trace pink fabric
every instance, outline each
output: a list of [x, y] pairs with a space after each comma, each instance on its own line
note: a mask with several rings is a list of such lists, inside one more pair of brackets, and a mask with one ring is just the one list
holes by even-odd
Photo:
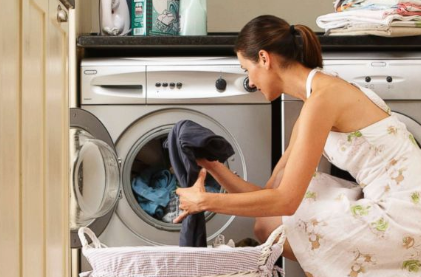
[[417, 5], [409, 2], [404, 2], [406, 3], [402, 3], [398, 4], [398, 9], [397, 7], [396, 13], [402, 15], [406, 16], [417, 15], [421, 15], [421, 5]]

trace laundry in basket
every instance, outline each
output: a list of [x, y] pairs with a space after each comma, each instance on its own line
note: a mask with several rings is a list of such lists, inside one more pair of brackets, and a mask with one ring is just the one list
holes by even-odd
[[[247, 276], [269, 277], [274, 276], [283, 276], [283, 270], [274, 264], [282, 253], [285, 240], [285, 228], [281, 225], [273, 232], [264, 244], [254, 247], [241, 247], [233, 248], [225, 245], [214, 248], [204, 248], [169, 246], [110, 247], [103, 245], [89, 228], [83, 227], [79, 229], [79, 237], [83, 245], [82, 252], [94, 270], [84, 273], [80, 276], [99, 277], [196, 277]], [[88, 244], [85, 234], [91, 238], [92, 245]]]

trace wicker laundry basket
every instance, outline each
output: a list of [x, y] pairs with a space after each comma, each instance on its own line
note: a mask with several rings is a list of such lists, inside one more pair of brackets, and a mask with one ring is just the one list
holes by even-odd
[[[257, 276], [261, 277], [284, 276], [282, 269], [274, 264], [282, 253], [285, 240], [285, 231], [284, 226], [279, 226], [270, 236], [264, 244], [254, 247], [239, 247], [235, 248], [225, 245], [213, 248], [203, 248], [168, 246], [111, 247], [104, 246], [89, 228], [79, 228], [79, 237], [83, 245], [82, 252], [94, 270], [89, 272], [81, 273], [80, 277], [156, 277], [213, 277], [236, 276]], [[91, 238], [92, 245], [88, 244], [85, 234]]]

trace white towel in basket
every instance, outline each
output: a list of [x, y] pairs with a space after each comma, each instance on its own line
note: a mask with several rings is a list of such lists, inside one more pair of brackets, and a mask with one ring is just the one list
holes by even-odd
[[[283, 276], [282, 269], [274, 265], [282, 253], [286, 236], [284, 226], [279, 226], [271, 235], [264, 244], [254, 247], [243, 247], [233, 248], [229, 247], [203, 248], [168, 246], [111, 247], [104, 246], [89, 228], [79, 228], [79, 236], [83, 247], [82, 252], [94, 269], [90, 272], [81, 273], [81, 276], [98, 277], [192, 277], [205, 276], [209, 277], [234, 276], [259, 276], [263, 277], [278, 276]], [[85, 233], [92, 239], [92, 247], [88, 243]]]

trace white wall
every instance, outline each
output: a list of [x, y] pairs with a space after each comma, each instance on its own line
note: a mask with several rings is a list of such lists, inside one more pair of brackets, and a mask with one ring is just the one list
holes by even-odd
[[271, 0], [207, 0], [208, 14], [208, 32], [238, 32], [250, 20], [258, 15], [269, 14], [278, 16], [293, 24], [304, 24], [316, 31], [322, 31], [315, 23], [317, 16], [328, 13], [333, 12], [333, 0], [301, 0], [293, 1]]
[[[257, 16], [265, 14], [271, 14], [282, 18], [293, 24], [303, 24], [308, 26], [315, 31], [322, 31], [315, 23], [317, 16], [328, 13], [333, 12], [333, 0], [318, 0], [320, 1], [310, 0], [284, 1], [278, 0], [207, 0], [208, 22], [208, 32], [239, 32], [244, 25], [250, 20]], [[76, 5], [78, 9], [79, 24], [83, 33], [98, 32], [98, 0], [77, 0]]]

